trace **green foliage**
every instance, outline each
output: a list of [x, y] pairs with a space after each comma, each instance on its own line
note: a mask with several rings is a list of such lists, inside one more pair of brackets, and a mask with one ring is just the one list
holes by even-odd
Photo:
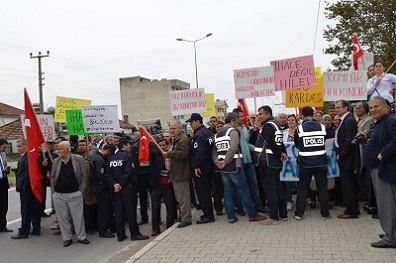
[[[348, 70], [351, 66], [351, 56], [353, 52], [353, 33], [357, 34], [361, 46], [364, 51], [373, 53], [376, 59], [380, 59], [384, 61], [387, 66], [390, 66], [396, 58], [396, 50], [395, 46], [396, 40], [396, 0], [340, 0], [335, 3], [326, 2], [325, 13], [326, 18], [336, 22], [334, 26], [328, 26], [324, 33], [324, 38], [330, 43], [329, 47], [325, 49], [325, 54], [331, 54], [339, 56], [331, 62], [337, 70]], [[396, 66], [390, 71], [396, 73]]]

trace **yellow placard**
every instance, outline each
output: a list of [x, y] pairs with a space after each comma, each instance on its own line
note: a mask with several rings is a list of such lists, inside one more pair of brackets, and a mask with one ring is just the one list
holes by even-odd
[[215, 108], [214, 93], [206, 93], [205, 96], [206, 101], [206, 105], [207, 111], [205, 112], [200, 113], [202, 117], [208, 117], [215, 116]]
[[81, 109], [82, 106], [91, 106], [91, 100], [80, 99], [76, 98], [63, 97], [57, 96], [56, 98], [56, 102], [54, 120], [56, 122], [60, 122], [65, 123], [66, 121], [66, 117], [65, 110], [72, 109]]
[[322, 78], [322, 74], [321, 67], [315, 67], [315, 75], [316, 79], [318, 79]]
[[302, 107], [306, 106], [317, 107], [323, 107], [324, 103], [323, 98], [323, 79], [317, 79], [317, 86], [303, 88], [291, 89], [286, 90], [286, 107]]

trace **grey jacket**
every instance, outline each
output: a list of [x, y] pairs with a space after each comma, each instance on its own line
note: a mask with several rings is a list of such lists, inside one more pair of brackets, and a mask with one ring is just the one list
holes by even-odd
[[[84, 191], [86, 187], [87, 175], [87, 171], [84, 158], [83, 157], [79, 155], [71, 154], [69, 162], [70, 161], [72, 161], [72, 164], [74, 169], [74, 173], [78, 183], [79, 183], [79, 191], [84, 194]], [[62, 159], [63, 158], [59, 157], [54, 160], [54, 163], [52, 167], [51, 176], [51, 189], [52, 193], [53, 193], [59, 177], [60, 170], [61, 170]]]

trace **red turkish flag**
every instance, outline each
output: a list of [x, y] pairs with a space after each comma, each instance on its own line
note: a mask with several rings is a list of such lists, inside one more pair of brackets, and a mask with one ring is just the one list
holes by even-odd
[[142, 127], [140, 127], [139, 130], [140, 135], [139, 150], [139, 161], [143, 163], [147, 163], [150, 157], [149, 150], [150, 137], [146, 129]]
[[238, 99], [238, 102], [237, 107], [243, 111], [244, 118], [243, 123], [246, 124], [247, 124], [249, 112], [247, 106], [245, 99]]
[[25, 127], [27, 146], [28, 164], [30, 181], [33, 194], [38, 200], [41, 204], [43, 202], [42, 197], [43, 190], [42, 181], [42, 175], [39, 169], [38, 162], [39, 153], [39, 149], [40, 145], [44, 143], [44, 139], [34, 111], [28, 94], [25, 87], [24, 92], [25, 121]]
[[357, 36], [354, 33], [353, 38], [353, 64], [354, 70], [358, 70], [358, 59], [363, 56], [363, 51], [360, 46]]

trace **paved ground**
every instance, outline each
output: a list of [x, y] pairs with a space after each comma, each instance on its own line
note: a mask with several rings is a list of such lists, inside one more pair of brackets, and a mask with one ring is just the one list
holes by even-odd
[[[289, 220], [273, 226], [267, 226], [261, 225], [256, 222], [249, 222], [247, 217], [240, 217], [238, 222], [234, 224], [229, 224], [226, 216], [217, 217], [215, 223], [203, 225], [193, 225], [185, 228], [179, 229], [174, 226], [163, 233], [130, 258], [127, 262], [137, 262], [141, 263], [156, 262], [279, 262], [396, 262], [396, 249], [375, 249], [370, 246], [371, 242], [379, 240], [378, 235], [381, 231], [378, 220], [373, 219], [365, 213], [357, 219], [342, 220], [335, 217], [343, 211], [342, 207], [337, 207], [331, 211], [332, 219], [324, 220], [320, 217], [319, 209], [312, 209], [308, 208], [303, 220], [297, 221], [291, 218], [292, 212], [289, 213]], [[199, 210], [193, 215], [194, 222], [200, 216]]]

